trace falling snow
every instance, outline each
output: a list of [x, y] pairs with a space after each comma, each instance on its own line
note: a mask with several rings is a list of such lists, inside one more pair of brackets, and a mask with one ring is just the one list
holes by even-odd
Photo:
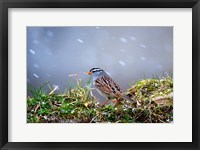
[[132, 36], [129, 38], [133, 41], [136, 41], [136, 38]]
[[39, 78], [39, 76], [38, 75], [34, 73], [33, 75], [37, 78]]
[[99, 29], [99, 27], [96, 27], [96, 29]]
[[39, 66], [38, 64], [37, 64], [33, 64], [34, 68], [37, 68], [38, 70]]
[[78, 42], [82, 43], [84, 42], [80, 39], [77, 39]]
[[146, 45], [142, 44], [138, 45], [143, 48], [146, 48]]
[[35, 55], [35, 51], [31, 49], [28, 51], [33, 54], [34, 55]]
[[120, 49], [121, 52], [125, 53], [126, 51], [124, 49]]
[[125, 66], [125, 62], [121, 60], [119, 62], [120, 65]]
[[147, 60], [146, 59], [146, 57], [142, 56], [139, 58], [143, 61]]
[[37, 45], [38, 43], [39, 45], [39, 41], [37, 40], [33, 40], [33, 43]]
[[52, 33], [54, 32], [48, 31], [47, 30], [47, 34], [49, 37], [53, 37], [54, 34]]
[[123, 37], [120, 38], [120, 39], [123, 43], [127, 43], [127, 39]]

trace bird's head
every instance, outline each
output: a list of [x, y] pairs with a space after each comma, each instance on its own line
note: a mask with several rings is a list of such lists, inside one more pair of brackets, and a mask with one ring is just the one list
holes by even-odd
[[104, 73], [104, 71], [100, 68], [93, 68], [91, 69], [90, 70], [90, 71], [85, 74], [96, 76], [94, 75], [98, 75]]

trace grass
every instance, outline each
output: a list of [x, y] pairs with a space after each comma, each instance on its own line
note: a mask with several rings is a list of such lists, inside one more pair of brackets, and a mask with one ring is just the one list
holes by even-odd
[[[48, 82], [38, 88], [30, 87], [29, 89], [32, 96], [27, 98], [27, 122], [30, 123], [170, 123], [173, 119], [173, 81], [171, 77], [156, 78], [140, 80], [126, 91], [126, 95], [132, 98], [134, 100], [133, 104], [125, 100], [121, 102], [118, 106], [114, 106], [113, 104], [109, 104], [102, 107], [101, 108], [99, 102], [95, 98], [92, 93], [91, 84], [91, 79], [89, 79], [84, 86], [81, 79], [76, 75], [71, 75], [75, 79], [76, 85], [73, 89], [71, 86], [69, 81], [69, 86], [65, 89], [63, 93], [55, 94], [55, 88], [52, 88]], [[46, 86], [50, 88], [50, 92], [43, 90]]]

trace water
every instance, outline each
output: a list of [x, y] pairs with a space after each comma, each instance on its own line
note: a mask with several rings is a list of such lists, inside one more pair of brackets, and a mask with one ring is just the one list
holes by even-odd
[[[130, 83], [135, 83], [136, 81], [145, 78], [143, 77], [150, 78], [155, 75], [162, 76], [164, 72], [173, 74], [173, 27], [105, 27], [99, 26], [95, 27], [27, 27], [27, 84], [30, 84], [37, 88], [48, 80], [52, 86], [58, 86], [57, 92], [63, 92], [66, 87], [71, 74], [78, 74], [85, 82], [89, 77], [84, 73], [95, 67], [99, 67], [107, 71], [116, 82], [122, 87], [123, 91], [130, 87]], [[97, 93], [93, 93], [97, 96], [100, 97]], [[27, 95], [30, 95], [29, 91]]]

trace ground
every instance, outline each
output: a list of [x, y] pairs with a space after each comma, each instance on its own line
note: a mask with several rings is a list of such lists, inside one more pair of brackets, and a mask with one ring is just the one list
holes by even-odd
[[[55, 89], [52, 89], [49, 83], [45, 83], [44, 85], [39, 88], [30, 88], [32, 96], [27, 98], [27, 122], [30, 123], [169, 123], [173, 121], [173, 80], [170, 76], [159, 78], [146, 79], [138, 81], [134, 84], [127, 90], [125, 94], [134, 100], [134, 102], [130, 102], [126, 100], [122, 100], [120, 104], [116, 106], [111, 103], [107, 105], [100, 107], [99, 103], [93, 95], [92, 93], [90, 78], [84, 86], [81, 79], [76, 76], [75, 75], [76, 87], [72, 88], [70, 87], [66, 89], [63, 93], [56, 94], [54, 93]], [[44, 91], [44, 86], [49, 86], [50, 92]]]

